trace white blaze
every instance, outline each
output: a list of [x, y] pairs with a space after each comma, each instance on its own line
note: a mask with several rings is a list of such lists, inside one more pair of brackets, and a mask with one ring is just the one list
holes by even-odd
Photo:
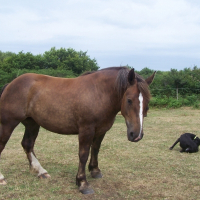
[[141, 134], [143, 126], [143, 97], [141, 92], [139, 95], [140, 109], [139, 113], [140, 123], [140, 131], [139, 136], [140, 138]]
[[37, 172], [38, 172], [38, 176], [40, 176], [42, 174], [47, 173], [47, 172], [41, 165], [37, 159], [33, 154], [32, 152], [31, 154], [31, 158], [32, 160], [31, 165], [33, 170]]

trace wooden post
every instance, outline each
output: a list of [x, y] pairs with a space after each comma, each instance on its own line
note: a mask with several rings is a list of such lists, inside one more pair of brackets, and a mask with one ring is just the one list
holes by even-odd
[[176, 90], [177, 102], [178, 100], [178, 87]]

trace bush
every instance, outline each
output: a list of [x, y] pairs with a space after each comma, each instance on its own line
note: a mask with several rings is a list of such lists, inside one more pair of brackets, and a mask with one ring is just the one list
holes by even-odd
[[160, 96], [152, 97], [152, 98], [149, 105], [152, 107], [156, 107], [159, 108], [163, 107], [167, 107], [167, 106], [169, 103], [169, 98], [167, 96], [163, 95], [164, 96]]
[[193, 106], [193, 108], [198, 109], [200, 108], [200, 103], [199, 102], [195, 102]]
[[166, 95], [160, 96], [161, 95], [154, 97], [153, 96], [149, 104], [151, 106], [149, 107], [164, 108], [178, 108], [184, 106], [193, 106], [194, 108], [198, 108], [200, 107], [199, 103], [199, 99], [198, 95], [192, 95], [184, 97], [182, 97], [180, 96], [178, 100], [175, 98], [169, 97], [169, 99]]
[[173, 98], [169, 98], [169, 102], [168, 103], [167, 108], [178, 108], [182, 106], [182, 102], [178, 100]]

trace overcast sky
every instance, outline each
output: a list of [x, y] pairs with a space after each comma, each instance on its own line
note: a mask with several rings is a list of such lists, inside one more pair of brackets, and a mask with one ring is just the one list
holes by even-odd
[[180, 70], [186, 68], [193, 68], [195, 64], [200, 68], [200, 0], [0, 0], [0, 51], [4, 52], [9, 51], [17, 53], [20, 51], [33, 53], [34, 55], [43, 53], [50, 50], [51, 47], [62, 48], [72, 48], [78, 51], [87, 51], [89, 56], [96, 59], [101, 68], [113, 66], [128, 65], [139, 71], [145, 67], [156, 70], [168, 71], [172, 68]]

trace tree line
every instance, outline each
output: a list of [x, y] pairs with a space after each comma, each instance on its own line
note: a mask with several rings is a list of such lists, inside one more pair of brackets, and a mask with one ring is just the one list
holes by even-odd
[[[200, 108], [200, 69], [196, 66], [192, 67], [194, 68], [185, 68], [182, 70], [172, 69], [169, 71], [157, 71], [156, 75], [153, 82], [150, 86], [151, 93], [153, 98], [151, 100], [150, 104], [151, 106], [162, 107], [175, 107], [173, 108], [184, 106], [192, 106], [196, 108]], [[145, 68], [140, 71], [138, 71], [139, 74], [145, 78], [151, 75], [151, 74], [155, 71], [147, 68]]]
[[86, 71], [94, 71], [99, 69], [96, 59], [91, 59], [87, 54], [87, 52], [80, 51], [76, 51], [71, 48], [66, 49], [64, 48], [57, 49], [54, 47], [47, 51], [42, 54], [38, 55], [34, 55], [28, 51], [28, 53], [20, 52], [19, 53], [5, 52], [0, 51], [0, 89], [7, 83], [11, 82], [13, 79], [22, 74], [30, 72], [44, 74], [59, 77], [75, 77], [81, 74]]
[[[33, 55], [31, 52], [25, 53], [22, 51], [16, 54], [11, 52], [4, 52], [0, 51], [0, 88], [2, 88], [5, 84], [10, 82], [19, 75], [30, 72], [44, 74], [59, 77], [76, 77], [86, 71], [95, 71], [99, 69], [96, 59], [91, 59], [87, 52], [80, 51], [76, 51], [71, 48], [66, 49], [64, 48], [57, 49], [54, 47], [40, 55]], [[155, 78], [153, 82], [150, 87], [152, 98], [150, 105], [155, 107], [169, 107], [192, 106], [199, 107], [200, 93], [200, 68], [195, 66], [192, 68], [186, 68], [182, 70], [171, 69], [170, 71], [157, 71]], [[152, 74], [155, 71], [146, 67], [139, 71], [136, 72], [145, 78], [146, 78]], [[177, 97], [177, 91], [178, 93], [178, 100]], [[131, 67], [127, 65], [127, 67]]]

